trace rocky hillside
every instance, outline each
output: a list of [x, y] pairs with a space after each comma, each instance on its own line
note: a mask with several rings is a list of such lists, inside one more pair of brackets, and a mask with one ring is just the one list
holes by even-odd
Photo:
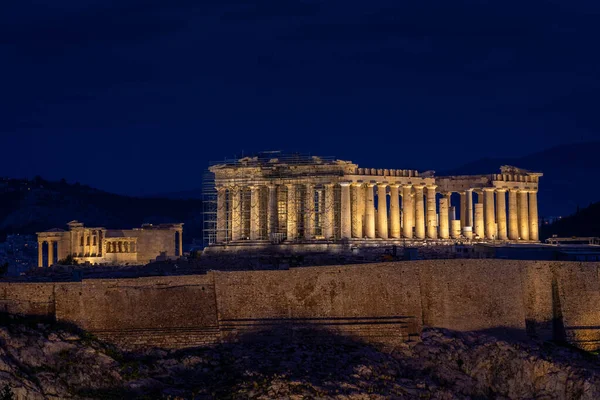
[[183, 200], [152, 198], [138, 198], [118, 195], [105, 192], [83, 185], [60, 182], [51, 182], [39, 178], [32, 180], [0, 179], [0, 242], [5, 234], [12, 233], [28, 234], [56, 227], [66, 229], [66, 222], [76, 219], [90, 226], [100, 226], [117, 229], [137, 227], [144, 223], [153, 223], [184, 222], [184, 241], [190, 242], [195, 237], [200, 238], [202, 229], [202, 202], [198, 200]]
[[510, 343], [482, 333], [458, 334], [442, 330], [428, 330], [423, 333], [422, 341], [403, 345], [398, 348], [383, 350], [350, 339], [315, 331], [297, 332], [292, 341], [289, 335], [273, 333], [248, 336], [238, 343], [221, 345], [211, 348], [170, 352], [149, 349], [138, 354], [125, 354], [98, 341], [88, 334], [45, 324], [27, 324], [12, 322], [0, 328], [0, 398], [38, 399], [51, 398], [100, 398], [229, 399], [314, 398], [358, 399], [417, 398], [447, 399], [488, 398], [600, 399], [600, 366], [597, 357], [564, 347], [531, 343]]

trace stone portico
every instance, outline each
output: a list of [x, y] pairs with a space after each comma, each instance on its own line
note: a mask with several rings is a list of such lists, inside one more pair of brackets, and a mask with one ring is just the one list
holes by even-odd
[[43, 232], [38, 232], [38, 267], [50, 266], [70, 255], [79, 263], [118, 265], [121, 264], [146, 264], [162, 254], [167, 257], [176, 257], [182, 255], [182, 237], [183, 223], [154, 225], [146, 223], [139, 228], [124, 230], [107, 229], [102, 227], [86, 227], [80, 221], [72, 221], [67, 224], [68, 230], [56, 228]]
[[463, 176], [436, 176], [432, 170], [422, 173], [415, 170], [363, 168], [349, 161], [328, 160], [317, 157], [273, 158], [246, 157], [235, 161], [212, 166], [209, 170], [214, 173], [216, 192], [216, 229], [210, 244], [248, 244], [252, 242], [290, 243], [334, 241], [364, 243], [368, 241], [379, 243], [473, 240], [528, 241], [539, 242], [538, 227], [537, 194], [540, 174], [509, 166], [502, 166], [499, 173]]

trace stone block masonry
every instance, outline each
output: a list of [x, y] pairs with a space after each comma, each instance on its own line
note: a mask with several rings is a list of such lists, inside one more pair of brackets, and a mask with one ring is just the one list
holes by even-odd
[[70, 322], [126, 349], [151, 346], [170, 348], [194, 347], [238, 338], [249, 332], [285, 327], [293, 332], [298, 327], [310, 326], [360, 338], [374, 343], [396, 343], [417, 338], [423, 327], [438, 327], [461, 331], [491, 331], [520, 336], [527, 335], [545, 340], [564, 339], [586, 350], [600, 350], [600, 294], [599, 263], [577, 263], [546, 261], [487, 260], [429, 260], [344, 266], [310, 267], [279, 271], [210, 272], [206, 275], [87, 280], [71, 283], [0, 283], [0, 304], [4, 312], [49, 317], [62, 322]]

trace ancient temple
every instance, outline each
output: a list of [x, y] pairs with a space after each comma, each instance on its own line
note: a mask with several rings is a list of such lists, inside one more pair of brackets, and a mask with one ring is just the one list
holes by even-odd
[[538, 216], [537, 195], [540, 173], [503, 165], [498, 173], [463, 176], [436, 176], [432, 170], [422, 173], [415, 170], [362, 168], [352, 162], [316, 157], [289, 156], [285, 157], [248, 157], [215, 165], [209, 168], [214, 175], [216, 194], [216, 225], [210, 243], [217, 245], [268, 241], [272, 243], [306, 243], [322, 241], [389, 242], [412, 242], [472, 240], [477, 241], [538, 241]]
[[75, 260], [80, 263], [116, 265], [131, 264], [129, 265], [144, 264], [154, 260], [159, 256], [170, 257], [177, 257], [182, 255], [182, 237], [183, 223], [154, 225], [145, 224], [138, 228], [124, 230], [112, 229], [107, 229], [103, 227], [87, 227], [81, 222], [74, 220], [67, 224], [68, 230], [54, 228], [44, 232], [37, 232], [38, 244], [38, 267], [50, 266], [70, 255]]

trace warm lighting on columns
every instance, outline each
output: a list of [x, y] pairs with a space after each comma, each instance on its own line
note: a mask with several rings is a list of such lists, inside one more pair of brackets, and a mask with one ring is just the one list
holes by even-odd
[[507, 231], [507, 225], [506, 202], [506, 189], [502, 188], [498, 188], [496, 191], [496, 217], [498, 232], [498, 239], [503, 240], [508, 240]]
[[341, 224], [340, 222], [341, 230], [341, 238], [347, 239], [351, 238], [351, 209], [350, 182], [340, 182], [341, 190]]
[[436, 185], [430, 185], [426, 187], [426, 196], [427, 202], [426, 215], [427, 233], [427, 237], [433, 239], [437, 239], [437, 224], [436, 201]]
[[390, 184], [390, 229], [389, 236], [392, 238], [401, 238], [400, 214], [399, 191], [399, 184]]
[[423, 194], [424, 185], [415, 185], [415, 214], [415, 235], [417, 239], [425, 239], [425, 225], [424, 202], [424, 192]]
[[530, 240], [537, 241], [539, 240], [538, 210], [537, 199], [537, 190], [529, 190], [529, 230]]
[[378, 199], [377, 216], [377, 235], [379, 238], [386, 239], [388, 238], [388, 226], [387, 203], [387, 184], [379, 183], [381, 184], [377, 184]]
[[366, 183], [365, 209], [365, 227], [364, 225], [365, 232], [365, 236], [370, 239], [375, 239], [375, 218], [374, 195], [374, 183]]
[[297, 220], [298, 214], [297, 201], [296, 186], [293, 184], [287, 184], [287, 240], [292, 240], [296, 239], [297, 235]]
[[[217, 223], [216, 242], [220, 243], [224, 242], [226, 238], [227, 218], [226, 199], [227, 192], [226, 188], [222, 186], [217, 186]], [[87, 241], [89, 240], [89, 236], [88, 236], [85, 243], [87, 246]], [[92, 253], [89, 249], [85, 253]]]
[[414, 200], [412, 192], [412, 185], [403, 185], [402, 188], [402, 200], [403, 222], [403, 238], [413, 238], [414, 214], [414, 206], [413, 204]]

